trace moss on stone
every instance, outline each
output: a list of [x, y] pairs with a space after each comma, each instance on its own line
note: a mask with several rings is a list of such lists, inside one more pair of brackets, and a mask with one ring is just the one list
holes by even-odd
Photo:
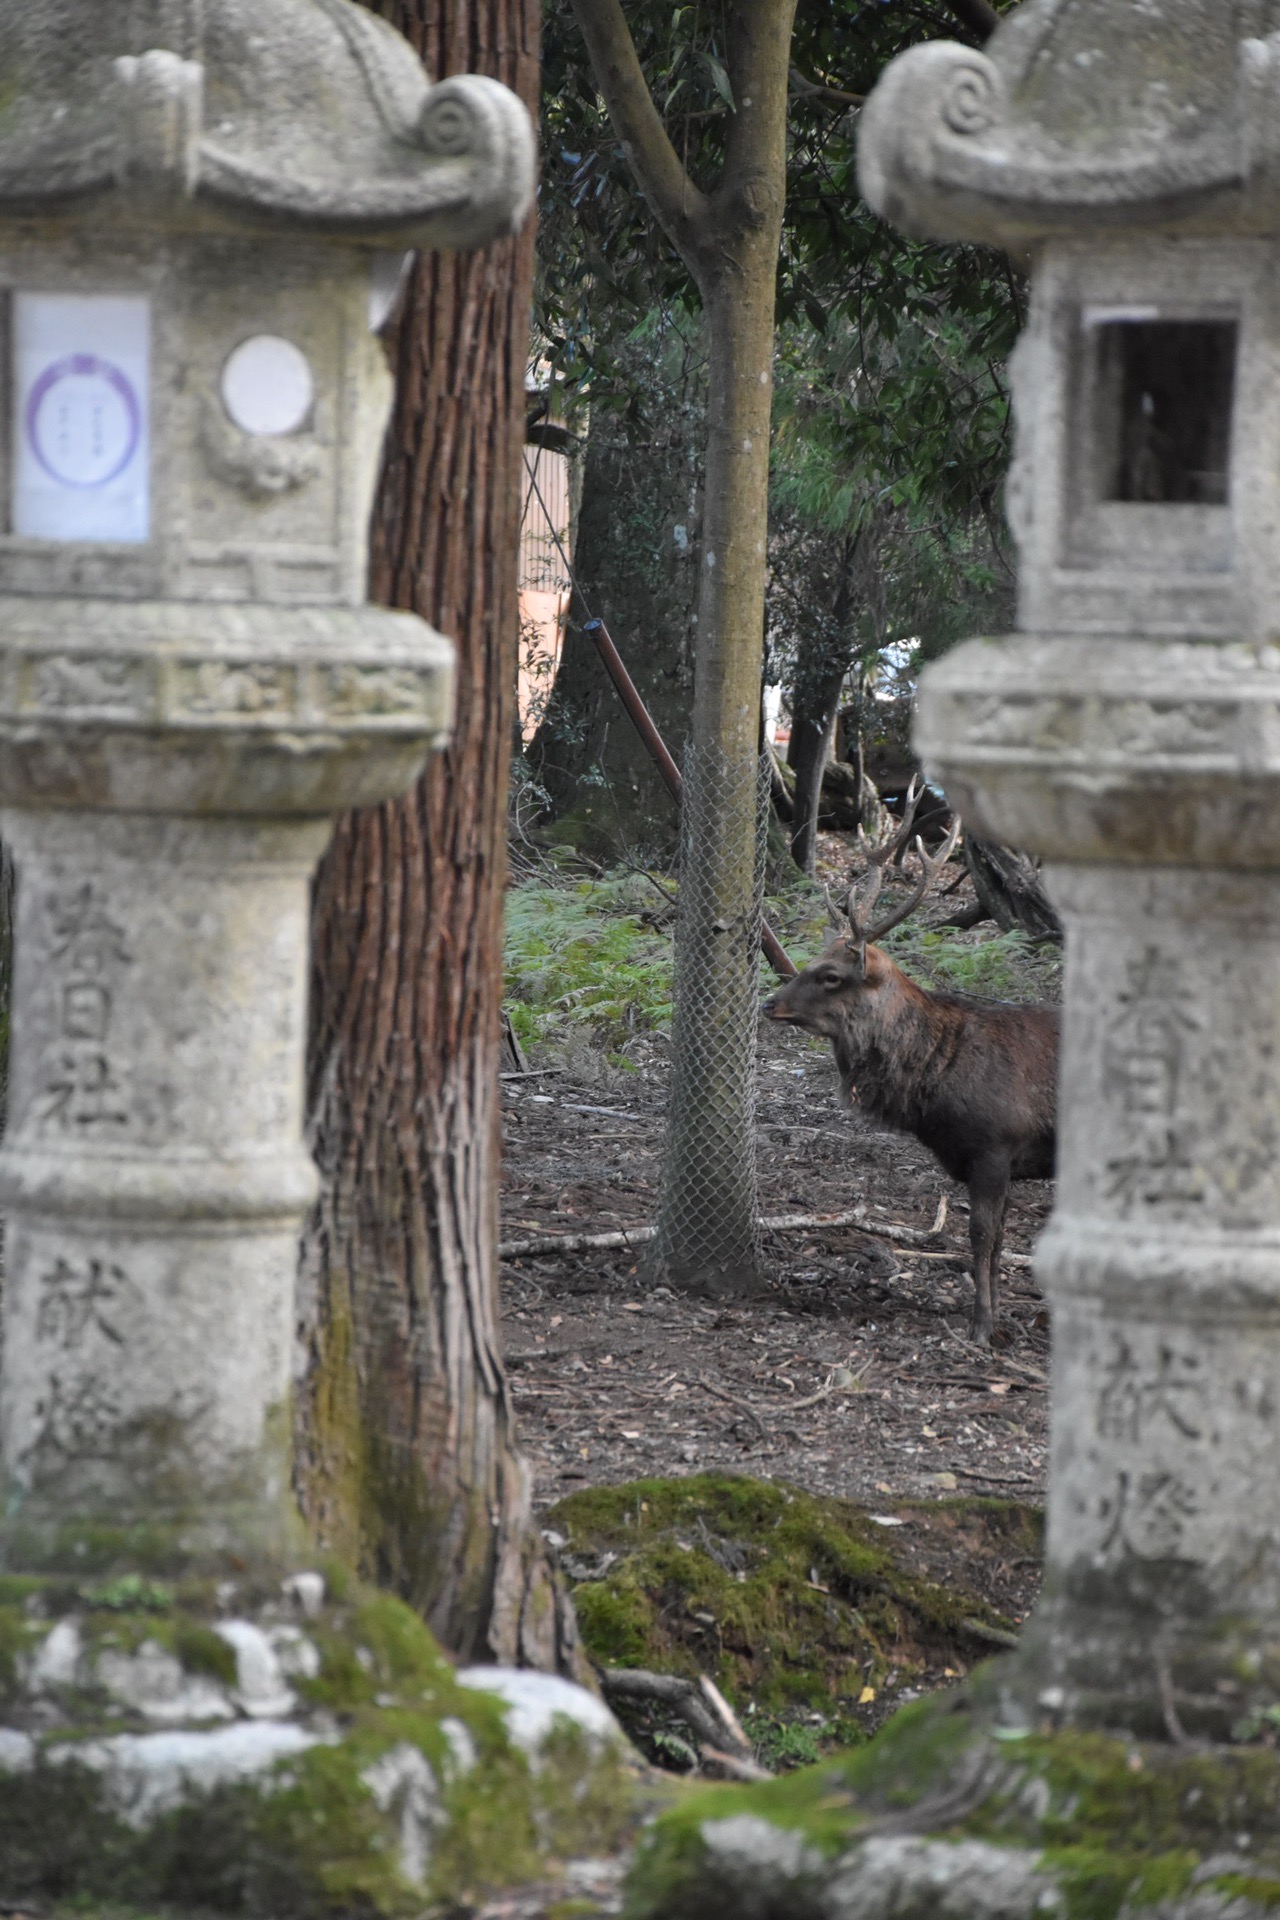
[[892, 1539], [853, 1503], [746, 1477], [705, 1474], [686, 1478], [645, 1480], [573, 1494], [551, 1511], [549, 1523], [567, 1537], [570, 1563], [601, 1561], [600, 1575], [581, 1578], [573, 1590], [583, 1641], [591, 1657], [602, 1665], [641, 1666], [690, 1675], [708, 1671], [738, 1706], [822, 1705], [879, 1685], [892, 1667], [902, 1675], [971, 1657], [973, 1645], [965, 1620], [1008, 1631], [1010, 1624], [974, 1593], [942, 1588], [905, 1569], [895, 1557]]
[[171, 1645], [173, 1653], [187, 1672], [207, 1676], [228, 1687], [235, 1684], [238, 1675], [234, 1650], [202, 1620], [182, 1616], [175, 1622]]
[[584, 1834], [593, 1837], [593, 1850], [600, 1854], [612, 1853], [625, 1844], [636, 1824], [635, 1782], [628, 1767], [616, 1751], [606, 1751], [579, 1726], [562, 1720], [555, 1724], [543, 1743], [534, 1781], [535, 1820], [542, 1847], [554, 1857], [565, 1858], [579, 1850]]
[[[19, 1518], [5, 1524], [3, 1546], [7, 1577], [34, 1576], [43, 1588], [57, 1575], [64, 1586], [82, 1597], [92, 1586], [108, 1592], [119, 1583], [157, 1591], [171, 1587], [175, 1592], [191, 1581], [224, 1579], [232, 1570], [221, 1547], [198, 1544], [203, 1515], [174, 1506], [162, 1521], [115, 1525], [105, 1521], [29, 1522]], [[236, 1518], [242, 1545], [233, 1569], [242, 1590], [273, 1585], [305, 1546], [299, 1521], [291, 1513], [264, 1516], [248, 1504]]]
[[82, 1589], [84, 1604], [91, 1609], [120, 1612], [167, 1613], [173, 1608], [175, 1590], [170, 1586], [144, 1577], [136, 1573], [128, 1573], [113, 1580]]
[[[504, 1705], [497, 1696], [462, 1687], [421, 1620], [399, 1600], [348, 1583], [303, 1630], [321, 1654], [319, 1675], [293, 1684], [321, 1713], [316, 1728], [321, 1743], [281, 1763], [257, 1780], [197, 1794], [141, 1831], [124, 1820], [102, 1775], [67, 1752], [75, 1742], [107, 1733], [149, 1730], [142, 1718], [96, 1689], [72, 1688], [57, 1695], [57, 1722], [33, 1724], [21, 1687], [22, 1660], [51, 1629], [50, 1610], [37, 1586], [35, 1609], [0, 1608], [0, 1644], [10, 1644], [11, 1700], [36, 1737], [38, 1759], [30, 1769], [0, 1775], [0, 1891], [46, 1908], [53, 1903], [166, 1906], [275, 1920], [318, 1920], [342, 1914], [389, 1920], [422, 1912], [424, 1892], [401, 1877], [399, 1802], [381, 1807], [362, 1775], [406, 1744], [424, 1755], [439, 1786], [440, 1806], [427, 1896], [441, 1908], [463, 1905], [477, 1892], [537, 1876], [554, 1855], [597, 1851], [617, 1844], [637, 1820], [635, 1787], [624, 1765], [572, 1726], [556, 1729], [533, 1764], [506, 1738]], [[130, 1612], [108, 1603], [91, 1609], [82, 1590], [75, 1616], [89, 1655], [107, 1645], [132, 1652], [150, 1640], [175, 1654], [187, 1669], [234, 1682], [235, 1654], [214, 1631], [210, 1592], [197, 1588], [162, 1612]], [[465, 1726], [476, 1764], [462, 1766], [445, 1720]]]
[[45, 1590], [47, 1583], [42, 1576], [0, 1574], [0, 1609], [22, 1606], [27, 1600]]
[[[1014, 1733], [992, 1728], [993, 1675], [989, 1669], [969, 1688], [904, 1709], [867, 1746], [758, 1787], [704, 1788], [661, 1817], [640, 1847], [628, 1888], [627, 1920], [713, 1920], [720, 1913], [702, 1831], [705, 1822], [745, 1813], [802, 1836], [821, 1857], [832, 1862], [885, 1823], [949, 1840], [974, 1839], [1025, 1849], [1059, 1888], [1068, 1920], [1111, 1920], [1176, 1899], [1195, 1884], [1268, 1907], [1280, 1905], [1280, 1754], [1270, 1748], [1174, 1748], [1091, 1732]], [[776, 1920], [789, 1911], [784, 1898], [776, 1908]], [[1247, 1848], [1247, 1867], [1236, 1857]]]
[[355, 1604], [336, 1607], [307, 1629], [321, 1654], [321, 1671], [315, 1679], [297, 1681], [298, 1692], [313, 1705], [349, 1713], [389, 1693], [416, 1705], [435, 1703], [447, 1691], [456, 1691], [451, 1668], [423, 1627], [420, 1619], [407, 1605], [392, 1596], [361, 1590]]
[[1228, 1899], [1243, 1899], [1267, 1911], [1280, 1907], [1280, 1875], [1224, 1873], [1206, 1877], [1200, 1882]]
[[[28, 1774], [0, 1777], [0, 1881], [9, 1897], [166, 1903], [281, 1920], [311, 1920], [356, 1913], [392, 1920], [422, 1912], [424, 1893], [401, 1878], [396, 1810], [381, 1810], [361, 1776], [371, 1762], [406, 1740], [426, 1752], [440, 1775], [444, 1742], [434, 1719], [373, 1711], [363, 1714], [340, 1744], [318, 1746], [278, 1767], [269, 1788], [222, 1787], [163, 1817], [143, 1834], [126, 1825], [108, 1804], [99, 1775], [75, 1763], [39, 1766]], [[510, 1747], [493, 1752], [443, 1791], [444, 1820], [433, 1852], [428, 1894], [432, 1902], [452, 1908], [480, 1892], [536, 1878], [555, 1856], [605, 1850], [621, 1843], [635, 1822], [631, 1784], [619, 1762], [607, 1760], [574, 1728], [550, 1739], [536, 1768]], [[491, 1703], [481, 1699], [472, 1734], [482, 1735]]]
[[[135, 1655], [145, 1646], [154, 1644], [173, 1656], [187, 1672], [212, 1678], [229, 1687], [234, 1685], [238, 1674], [234, 1649], [215, 1632], [206, 1613], [177, 1605], [171, 1596], [164, 1612], [125, 1612], [111, 1604], [78, 1608], [75, 1615], [89, 1661], [102, 1649], [111, 1649], [126, 1655]], [[82, 1693], [81, 1711], [97, 1719], [107, 1702], [95, 1693]], [[36, 1617], [28, 1622], [28, 1647], [49, 1631], [49, 1618]], [[119, 1719], [118, 1708], [106, 1717]]]
[[0, 1603], [0, 1705], [9, 1696], [17, 1683], [21, 1661], [38, 1635], [39, 1627], [34, 1625], [21, 1606]]
[[1110, 1920], [1123, 1904], [1152, 1904], [1185, 1890], [1197, 1869], [1216, 1854], [1236, 1850], [1237, 1836], [1245, 1834], [1262, 1879], [1280, 1871], [1280, 1755], [1266, 1747], [1175, 1749], [1096, 1733], [1067, 1730], [1003, 1744], [1005, 1753], [1014, 1747], [1013, 1780], [970, 1824], [971, 1830], [1041, 1848], [1068, 1896], [1069, 1911], [1083, 1920]]

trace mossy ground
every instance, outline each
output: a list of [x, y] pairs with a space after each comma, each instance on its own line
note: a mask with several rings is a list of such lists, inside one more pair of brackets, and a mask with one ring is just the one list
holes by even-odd
[[[756, 1787], [704, 1787], [661, 1816], [641, 1846], [628, 1888], [627, 1920], [719, 1920], [701, 1835], [704, 1822], [746, 1812], [800, 1835], [829, 1863], [875, 1832], [902, 1830], [954, 1840], [977, 1839], [1029, 1850], [1060, 1890], [1067, 1920], [1115, 1920], [1198, 1888], [1247, 1899], [1253, 1911], [1280, 1908], [1280, 1755], [1273, 1747], [1176, 1749], [1098, 1733], [994, 1731], [991, 1710], [994, 1687], [988, 1672], [962, 1691], [904, 1708], [875, 1740], [858, 1749]], [[778, 1920], [800, 1909], [785, 1897], [758, 1920]]]
[[[186, 1672], [234, 1681], [230, 1650], [213, 1630], [218, 1600], [213, 1588], [114, 1587], [110, 1592], [35, 1581], [5, 1582], [0, 1599], [0, 1725], [26, 1729], [38, 1742], [35, 1767], [0, 1775], [0, 1902], [96, 1912], [101, 1901], [287, 1920], [320, 1920], [326, 1915], [397, 1916], [421, 1912], [424, 1894], [401, 1878], [399, 1804], [380, 1807], [363, 1776], [371, 1765], [404, 1743], [424, 1754], [441, 1789], [441, 1812], [432, 1847], [429, 1888], [432, 1905], [458, 1905], [481, 1891], [537, 1878], [558, 1856], [616, 1848], [637, 1819], [635, 1785], [626, 1767], [568, 1722], [554, 1730], [534, 1763], [508, 1742], [500, 1701], [460, 1685], [418, 1616], [397, 1600], [344, 1581], [335, 1571], [323, 1615], [299, 1624], [320, 1655], [319, 1672], [291, 1682], [325, 1742], [279, 1764], [265, 1783], [223, 1785], [188, 1799], [147, 1826], [133, 1825], [92, 1767], [66, 1756], [69, 1743], [156, 1729], [91, 1683], [93, 1655], [104, 1646], [132, 1653], [149, 1641], [174, 1654]], [[73, 1616], [88, 1654], [76, 1684], [30, 1693], [29, 1658], [57, 1618]], [[445, 1721], [465, 1727], [476, 1764], [461, 1766]]]
[[[912, 1572], [897, 1558], [895, 1536], [853, 1503], [745, 1477], [707, 1474], [645, 1481], [575, 1493], [552, 1510], [547, 1522], [568, 1541], [564, 1557], [578, 1578], [574, 1598], [585, 1647], [596, 1664], [714, 1678], [743, 1718], [767, 1764], [778, 1767], [813, 1760], [826, 1745], [856, 1742], [882, 1717], [886, 1684], [959, 1677], [983, 1648], [973, 1624], [1000, 1633], [1011, 1625], [972, 1591], [942, 1587]], [[1014, 1545], [1025, 1546], [1038, 1529], [1038, 1514], [1001, 1501], [943, 1502], [966, 1527], [994, 1526]], [[660, 1762], [678, 1758], [681, 1733], [659, 1715], [632, 1714], [631, 1730]]]

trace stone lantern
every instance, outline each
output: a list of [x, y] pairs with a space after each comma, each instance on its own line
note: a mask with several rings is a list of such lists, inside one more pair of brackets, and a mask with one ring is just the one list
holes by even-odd
[[1039, 852], [1067, 933], [1056, 1207], [1034, 1263], [1053, 1315], [1051, 1448], [1044, 1592], [1012, 1652], [892, 1719], [869, 1746], [735, 1805], [730, 1818], [682, 1813], [643, 1844], [633, 1920], [744, 1913], [832, 1920], [1069, 1920], [1262, 1920], [1280, 1904], [1280, 801], [1280, 0], [1018, 0], [980, 52], [949, 42], [920, 46], [890, 65], [861, 115], [860, 180], [872, 207], [913, 234], [999, 245], [1030, 271], [1030, 316], [1011, 368], [1017, 440], [1007, 508], [1021, 556], [1018, 633], [959, 646], [922, 676], [916, 737], [925, 765], [979, 832]]
[[[0, 829], [18, 867], [8, 1131], [0, 1157], [6, 1260], [0, 1416], [0, 1609], [26, 1596], [0, 1633], [0, 1785], [41, 1775], [40, 1735], [72, 1719], [103, 1734], [96, 1746], [59, 1752], [93, 1772], [132, 1831], [184, 1799], [339, 1735], [297, 1720], [299, 1678], [321, 1671], [287, 1616], [321, 1616], [326, 1583], [307, 1568], [291, 1494], [288, 1409], [297, 1233], [318, 1182], [301, 1136], [308, 886], [335, 812], [402, 792], [451, 724], [452, 650], [421, 619], [365, 605], [366, 528], [391, 386], [376, 336], [409, 249], [480, 244], [518, 225], [532, 195], [532, 134], [525, 108], [501, 85], [470, 76], [431, 86], [410, 47], [378, 17], [346, 0], [28, 0], [0, 11]], [[132, 1598], [155, 1625], [116, 1633], [106, 1665], [94, 1654], [93, 1607], [128, 1613]], [[11, 1841], [32, 1819], [0, 1794], [0, 1893], [7, 1893]], [[196, 1726], [177, 1756], [145, 1743]], [[193, 1581], [195, 1612], [179, 1630], [172, 1610]], [[193, 1632], [206, 1648], [203, 1667], [180, 1657]]]
[[1021, 556], [1018, 634], [962, 646], [924, 677], [917, 734], [924, 760], [977, 829], [1039, 852], [1068, 933], [1057, 1205], [1035, 1265], [1053, 1308], [1053, 1413], [1046, 1592], [1006, 1681], [1010, 1699], [1081, 1722], [1222, 1732], [1280, 1686], [1280, 1062], [1280, 64], [1280, 8], [1270, 0], [1170, 0], [1119, 7], [1106, 0], [1023, 0], [981, 54], [950, 43], [922, 47], [893, 64], [864, 114], [860, 173], [873, 206], [914, 233], [995, 243], [1031, 265], [1031, 315], [1011, 367], [1018, 442], [1007, 507]]

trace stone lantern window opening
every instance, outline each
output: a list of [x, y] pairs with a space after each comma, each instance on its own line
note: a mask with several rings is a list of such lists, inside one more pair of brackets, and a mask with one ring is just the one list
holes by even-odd
[[1106, 499], [1129, 503], [1228, 506], [1230, 497], [1230, 465], [1239, 329], [1236, 319], [1121, 318], [1099, 322], [1093, 329], [1098, 365], [1096, 393], [1101, 413], [1097, 428], [1099, 444], [1110, 456], [1099, 476]]
[[[1264, 463], [1262, 415], [1237, 402], [1260, 372], [1270, 328], [1265, 261], [1252, 245], [1195, 239], [1128, 246], [1112, 238], [1091, 248], [1071, 239], [1045, 247], [1033, 296], [1043, 347], [1020, 346], [1012, 365], [1024, 427], [1009, 506], [1022, 544], [1022, 619], [1027, 627], [1089, 628], [1115, 621], [1120, 577], [1149, 581], [1141, 615], [1147, 629], [1185, 629], [1194, 600], [1199, 631], [1222, 636], [1238, 631], [1250, 586], [1240, 572], [1241, 548], [1251, 549]], [[1033, 464], [1038, 474], [1040, 507], [1023, 525], [1021, 509]]]

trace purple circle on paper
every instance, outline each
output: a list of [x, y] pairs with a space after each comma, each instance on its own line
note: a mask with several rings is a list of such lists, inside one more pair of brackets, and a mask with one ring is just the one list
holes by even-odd
[[[25, 427], [28, 443], [39, 465], [60, 485], [86, 490], [98, 489], [116, 479], [128, 466], [138, 448], [141, 435], [141, 407], [135, 389], [119, 367], [92, 354], [72, 354], [51, 363], [33, 384], [25, 410]], [[105, 470], [85, 479], [58, 466], [57, 452], [46, 444], [46, 434], [40, 418], [45, 404], [63, 382], [93, 380], [103, 383], [116, 396], [124, 411], [123, 449]]]

